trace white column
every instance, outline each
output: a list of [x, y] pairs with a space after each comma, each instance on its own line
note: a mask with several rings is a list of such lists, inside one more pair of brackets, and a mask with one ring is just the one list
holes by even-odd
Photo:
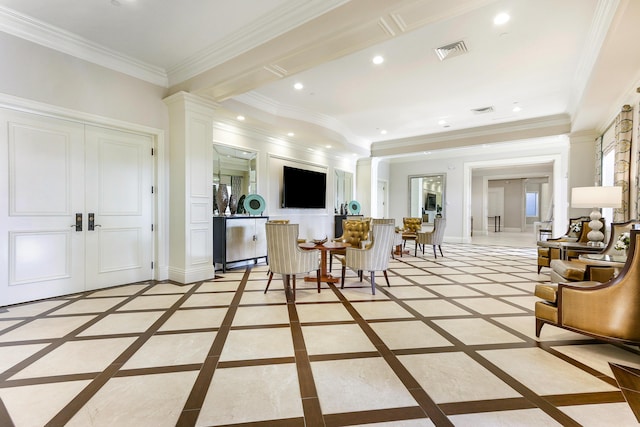
[[168, 273], [170, 280], [182, 283], [189, 283], [213, 278], [215, 274], [213, 262], [213, 248], [212, 205], [213, 150], [212, 143], [213, 121], [216, 104], [200, 97], [184, 92], [179, 92], [163, 100], [169, 108], [170, 128], [169, 154], [170, 164], [170, 187], [169, 230], [170, 244]]

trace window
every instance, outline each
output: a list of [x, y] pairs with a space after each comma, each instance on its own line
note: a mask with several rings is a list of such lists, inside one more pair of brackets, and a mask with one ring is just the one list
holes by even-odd
[[539, 192], [526, 192], [526, 217], [539, 217]]

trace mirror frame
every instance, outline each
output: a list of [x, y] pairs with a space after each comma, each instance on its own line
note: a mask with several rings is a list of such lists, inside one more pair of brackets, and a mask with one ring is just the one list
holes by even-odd
[[[414, 179], [435, 178], [439, 178], [441, 182], [440, 199], [438, 203], [437, 194], [436, 192], [436, 207], [439, 205], [441, 208], [440, 213], [444, 218], [445, 214], [445, 210], [446, 202], [445, 198], [446, 188], [446, 174], [421, 174], [419, 175], [408, 175], [408, 210], [409, 216], [414, 217], [414, 213], [416, 213], [412, 211], [412, 203], [413, 199], [412, 184]], [[424, 209], [421, 209], [421, 213], [418, 216], [422, 217]], [[422, 202], [420, 207], [424, 206], [424, 202]], [[434, 218], [429, 218], [432, 223]], [[436, 208], [436, 214], [438, 212]], [[421, 189], [424, 190], [423, 186]]]

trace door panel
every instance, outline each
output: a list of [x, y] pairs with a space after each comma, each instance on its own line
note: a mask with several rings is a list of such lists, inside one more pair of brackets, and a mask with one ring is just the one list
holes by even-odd
[[0, 109], [0, 151], [8, 154], [6, 162], [0, 162], [0, 187], [4, 193], [0, 201], [0, 305], [4, 305], [82, 291], [84, 287], [84, 244], [83, 233], [74, 229], [76, 212], [83, 212], [84, 202], [84, 151], [83, 146], [84, 128], [81, 124]]
[[[153, 175], [150, 137], [31, 114], [0, 109], [0, 152], [7, 153], [7, 161], [0, 161], [0, 306], [144, 280], [152, 279], [153, 239], [152, 227], [153, 205], [151, 190]], [[89, 230], [89, 213], [93, 214], [95, 228]], [[82, 227], [75, 228], [77, 214], [80, 218]]]
[[87, 289], [92, 289], [152, 279], [151, 263], [153, 256], [152, 209], [152, 170], [151, 141], [150, 137], [104, 128], [87, 126], [86, 133], [87, 165], [93, 165], [86, 173], [86, 211], [95, 215], [95, 229], [86, 231], [87, 281]]

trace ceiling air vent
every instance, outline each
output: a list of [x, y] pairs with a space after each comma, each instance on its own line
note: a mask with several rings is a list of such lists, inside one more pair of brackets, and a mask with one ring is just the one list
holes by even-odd
[[438, 48], [434, 49], [436, 54], [441, 61], [456, 56], [466, 53], [468, 50], [465, 42], [461, 40]]
[[470, 110], [475, 114], [484, 114], [494, 112], [494, 110], [493, 106], [489, 106], [487, 107], [472, 109]]

